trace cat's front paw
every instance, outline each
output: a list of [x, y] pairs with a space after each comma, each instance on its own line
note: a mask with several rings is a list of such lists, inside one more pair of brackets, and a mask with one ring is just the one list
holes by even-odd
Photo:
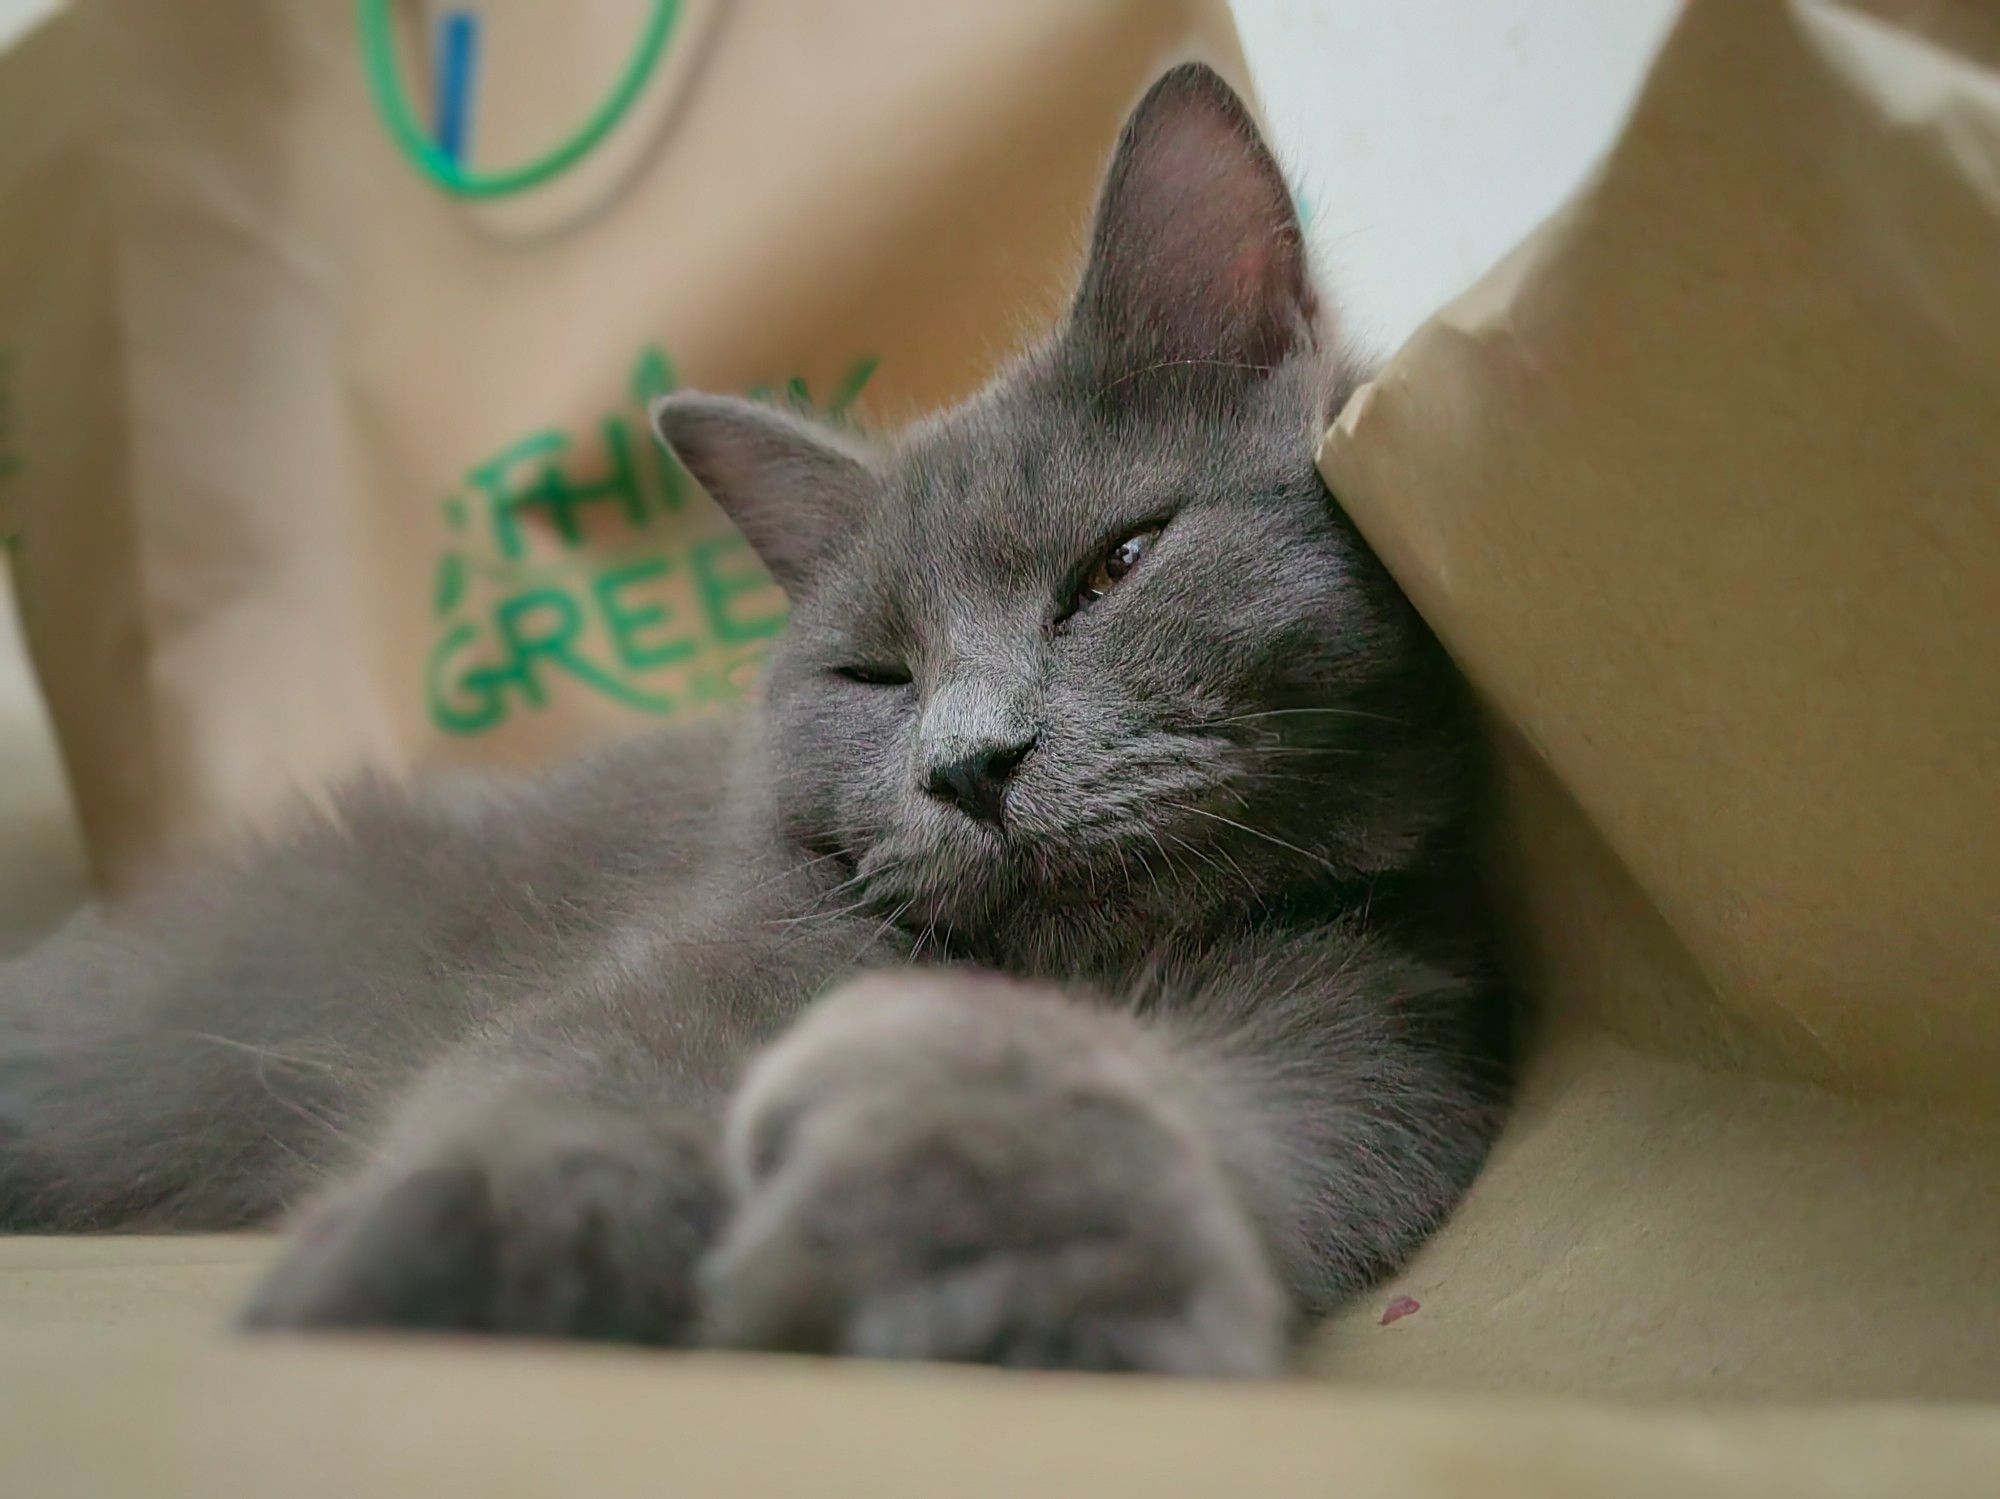
[[396, 1328], [482, 1332], [668, 1344], [686, 1341], [694, 1315], [694, 1269], [719, 1228], [723, 1193], [706, 1141], [677, 1122], [539, 1104], [499, 1108], [419, 1155], [412, 1166], [378, 1169], [337, 1190], [307, 1212], [283, 1257], [244, 1310], [245, 1325], [258, 1328]]
[[1274, 1373], [1284, 1356], [1286, 1308], [1264, 1251], [1187, 1104], [1173, 1061], [1128, 1018], [1094, 1011], [1056, 995], [990, 977], [937, 972], [870, 976], [821, 1003], [757, 1062], [732, 1109], [725, 1152], [736, 1216], [703, 1275], [706, 1334], [730, 1346], [1039, 1367], [1223, 1375]]

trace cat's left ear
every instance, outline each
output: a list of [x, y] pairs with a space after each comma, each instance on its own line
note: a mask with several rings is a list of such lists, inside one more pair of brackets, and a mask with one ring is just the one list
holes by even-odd
[[740, 398], [685, 392], [656, 397], [647, 408], [654, 433], [733, 520], [779, 584], [790, 593], [803, 586], [832, 541], [854, 525], [876, 480], [863, 444], [787, 412]]
[[1302, 230], [1286, 180], [1244, 103], [1215, 71], [1198, 63], [1171, 69], [1146, 93], [1122, 131], [1100, 198], [1089, 256], [1067, 334], [1107, 376], [1131, 376], [1156, 368], [1251, 379], [1313, 340], [1316, 306]]

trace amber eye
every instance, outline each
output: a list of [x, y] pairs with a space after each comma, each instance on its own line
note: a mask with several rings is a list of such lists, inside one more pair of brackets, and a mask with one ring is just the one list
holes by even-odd
[[1114, 588], [1133, 571], [1158, 534], [1158, 528], [1149, 528], [1121, 539], [1100, 558], [1083, 578], [1069, 612], [1097, 601]]

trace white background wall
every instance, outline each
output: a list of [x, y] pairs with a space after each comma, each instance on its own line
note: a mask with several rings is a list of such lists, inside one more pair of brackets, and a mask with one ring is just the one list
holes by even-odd
[[[1609, 139], [1672, 9], [1673, 0], [1233, 0], [1243, 41], [1278, 148], [1311, 206], [1314, 248], [1359, 344], [1384, 353], [1509, 247], [1568, 192]], [[48, 732], [20, 648], [4, 573], [0, 568], [0, 949], [66, 906], [81, 887], [81, 862]], [[54, 0], [0, 0], [0, 45], [14, 30]]]
[[57, 0], [0, 0], [0, 42], [3, 42], [35, 15], [52, 8]]
[[1279, 151], [1312, 209], [1311, 233], [1320, 268], [1363, 346], [1385, 353], [1407, 336], [1428, 312], [1466, 286], [1569, 193], [1614, 133], [1674, 9], [1674, 0], [1231, 0], [1243, 43]]

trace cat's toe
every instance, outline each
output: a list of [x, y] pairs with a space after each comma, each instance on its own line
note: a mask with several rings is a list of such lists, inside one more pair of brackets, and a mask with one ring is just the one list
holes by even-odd
[[1281, 1369], [1287, 1345], [1280, 1297], [1259, 1257], [1251, 1247], [1155, 1241], [1143, 1234], [1091, 1236], [1026, 1248], [962, 1249], [957, 1257], [916, 1255], [891, 1225], [830, 1231], [826, 1217], [807, 1215], [729, 1241], [708, 1268], [705, 1325], [709, 1339], [718, 1345], [888, 1359], [976, 1363], [1006, 1367], [1227, 1377], [1272, 1375]]
[[864, 1357], [979, 1363], [1011, 1368], [1143, 1373], [1210, 1378], [1267, 1377], [1281, 1372], [1285, 1342], [1253, 1279], [1233, 1286], [1222, 1279], [1201, 1290], [1163, 1286], [1161, 1298], [1078, 1295], [1065, 1266], [993, 1260], [968, 1272], [879, 1292], [850, 1309], [842, 1351]]

